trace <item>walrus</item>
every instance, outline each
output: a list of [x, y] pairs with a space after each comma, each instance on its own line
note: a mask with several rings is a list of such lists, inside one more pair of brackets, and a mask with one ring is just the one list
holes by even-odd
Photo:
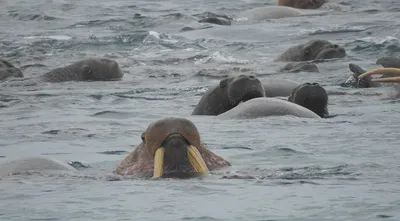
[[26, 83], [31, 84], [35, 84], [39, 82], [48, 82], [52, 83], [72, 81], [114, 81], [119, 80], [124, 76], [117, 62], [113, 60], [102, 58], [89, 58], [82, 60], [78, 61], [64, 67], [57, 68], [37, 77], [23, 79]]
[[0, 177], [27, 172], [36, 171], [41, 171], [39, 172], [48, 171], [65, 171], [78, 172], [78, 170], [64, 162], [57, 160], [53, 158], [42, 156], [36, 156], [32, 157], [26, 157], [17, 159], [3, 163], [0, 167]]
[[328, 1], [324, 0], [278, 0], [277, 3], [277, 5], [281, 6], [285, 6], [290, 7], [302, 9], [315, 9], [319, 8]]
[[196, 106], [191, 115], [218, 115], [231, 109], [238, 105], [240, 102], [244, 102], [251, 99], [258, 97], [265, 97], [265, 91], [263, 86], [259, 79], [253, 76], [241, 75], [237, 76], [233, 76], [222, 79], [219, 84], [209, 89], [202, 97]]
[[263, 79], [262, 82], [265, 92], [265, 96], [268, 97], [285, 97], [290, 96], [293, 90], [294, 89], [300, 85], [300, 83], [293, 81], [285, 79], [281, 79], [269, 78], [267, 79]]
[[321, 118], [317, 114], [306, 108], [294, 103], [287, 101], [275, 98], [259, 97], [261, 98], [255, 98], [242, 103], [234, 108], [217, 116], [219, 118], [225, 119], [234, 118], [245, 119], [265, 117], [274, 116], [282, 116], [289, 115], [304, 118]]
[[141, 134], [142, 143], [138, 145], [136, 149], [123, 159], [115, 170], [116, 174], [127, 176], [127, 175], [150, 176], [154, 178], [177, 177], [181, 178], [186, 177], [202, 176], [206, 175], [211, 171], [223, 168], [230, 165], [230, 163], [209, 150], [205, 146], [201, 141], [199, 132], [194, 124], [186, 118], [165, 118], [150, 124], [145, 132]]
[[[372, 75], [367, 75], [362, 78], [358, 78], [361, 74], [368, 72], [356, 64], [350, 63], [349, 66], [350, 71], [354, 74], [348, 78], [345, 82], [339, 85], [343, 87], [362, 88], [379, 87], [383, 85], [377, 80], [371, 80], [374, 79], [370, 76]], [[375, 64], [380, 65], [384, 68], [400, 68], [400, 59], [395, 57], [382, 57], [378, 59], [377, 60]], [[384, 74], [380, 77], [383, 78], [393, 77], [393, 75], [389, 73], [382, 73]]]
[[220, 25], [231, 25], [232, 21], [238, 22], [239, 23], [245, 21], [256, 22], [268, 19], [276, 19], [288, 17], [293, 17], [305, 15], [301, 11], [290, 7], [280, 6], [266, 6], [264, 7], [260, 7], [247, 10], [237, 15], [235, 20], [225, 15], [219, 15], [211, 13], [211, 15], [198, 21], [199, 22], [203, 22], [215, 24]]
[[342, 58], [346, 56], [346, 52], [344, 48], [336, 44], [332, 44], [331, 42], [325, 40], [315, 39], [316, 40], [311, 40], [306, 43], [300, 44], [293, 46], [288, 49], [277, 58], [276, 61], [298, 61], [296, 62], [304, 61], [321, 60], [337, 58]]
[[16, 77], [20, 78], [24, 77], [23, 74], [20, 69], [17, 68], [8, 61], [4, 59], [0, 58], [0, 82], [5, 80], [9, 78], [10, 77]]
[[325, 89], [317, 83], [304, 83], [293, 89], [292, 94], [288, 97], [288, 101], [295, 103], [308, 109], [312, 111], [322, 118], [327, 117], [329, 114], [327, 106], [328, 104], [328, 95]]

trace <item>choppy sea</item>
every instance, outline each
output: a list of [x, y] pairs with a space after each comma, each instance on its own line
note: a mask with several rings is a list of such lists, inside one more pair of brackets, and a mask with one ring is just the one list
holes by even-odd
[[[113, 1], [95, 0], [2, 0], [0, 11], [0, 55], [21, 69], [26, 77], [36, 76], [52, 69], [89, 57], [103, 57], [116, 60], [125, 74], [122, 81], [46, 83], [23, 87], [0, 86], [0, 163], [24, 156], [46, 155], [67, 162], [76, 161], [88, 166], [79, 168], [83, 175], [38, 174], [9, 176], [0, 180], [0, 219], [9, 221], [46, 220], [203, 220], [257, 221], [266, 220], [328, 220], [347, 221], [400, 220], [400, 100], [396, 98], [392, 87], [362, 89], [342, 88], [336, 82], [347, 79], [350, 75], [348, 63], [355, 63], [366, 69], [377, 69], [376, 60], [383, 56], [400, 56], [400, 2], [396, 0], [370, 0], [336, 1], [328, 8], [316, 10], [324, 14], [291, 18], [273, 19], [254, 23], [220, 26], [196, 22], [206, 12], [222, 13], [233, 16], [247, 9], [276, 4], [274, 0], [206, 0], [202, 1], [192, 0], [117, 0]], [[301, 83], [318, 81], [329, 93], [329, 112], [336, 117], [325, 119], [304, 119], [287, 116], [245, 120], [223, 120], [205, 116], [191, 116], [191, 112], [203, 93], [226, 76], [239, 73], [256, 75], [261, 80], [269, 78], [290, 79]], [[154, 121], [170, 116], [187, 118], [195, 123], [208, 148], [231, 163], [232, 167], [203, 178], [183, 180], [174, 179], [152, 180], [115, 178], [112, 173], [120, 161], [141, 142], [140, 134]], [[343, 46], [348, 54], [346, 58], [317, 64], [321, 73], [286, 73], [278, 71], [286, 63], [273, 61], [276, 57], [289, 47], [313, 39], [324, 39]]]

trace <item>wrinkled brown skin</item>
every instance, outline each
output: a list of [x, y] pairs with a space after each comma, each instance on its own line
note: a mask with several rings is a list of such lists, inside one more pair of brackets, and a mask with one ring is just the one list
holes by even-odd
[[[154, 156], [156, 151], [171, 134], [178, 134], [185, 138], [188, 143], [196, 147], [202, 156], [210, 172], [230, 165], [231, 164], [214, 153], [207, 149], [201, 141], [198, 130], [192, 122], [183, 118], [165, 118], [152, 123], [143, 134], [142, 137], [143, 142], [124, 159], [120, 163], [115, 172], [120, 175], [126, 176], [133, 175], [140, 175], [149, 176], [153, 173], [154, 161]], [[187, 167], [183, 167], [180, 172], [189, 172], [187, 173], [195, 172], [192, 166], [188, 165]], [[164, 169], [164, 173], [170, 172]], [[166, 164], [163, 168], [167, 168]], [[178, 171], [171, 171], [174, 172]]]
[[281, 6], [285, 6], [290, 7], [302, 9], [315, 9], [319, 8], [328, 1], [324, 0], [278, 0], [277, 5]]

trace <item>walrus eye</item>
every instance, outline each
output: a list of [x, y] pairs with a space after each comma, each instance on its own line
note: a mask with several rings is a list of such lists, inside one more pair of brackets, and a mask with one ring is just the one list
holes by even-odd
[[220, 88], [222, 88], [226, 87], [228, 79], [228, 78], [221, 80], [220, 83]]
[[145, 137], [143, 132], [141, 135], [141, 138], [144, 143], [145, 141]]
[[310, 54], [310, 49], [308, 48], [306, 48], [304, 53], [306, 54]]

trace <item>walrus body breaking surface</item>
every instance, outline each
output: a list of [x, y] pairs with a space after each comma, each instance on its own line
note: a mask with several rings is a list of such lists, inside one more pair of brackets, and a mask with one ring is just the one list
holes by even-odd
[[269, 98], [264, 97], [260, 98], [255, 98], [245, 102], [226, 112], [217, 116], [219, 118], [254, 118], [274, 116], [284, 116], [288, 115], [305, 118], [320, 118], [319, 116], [310, 110], [294, 103], [282, 100], [275, 98]]
[[33, 171], [37, 172], [54, 171], [62, 171], [79, 172], [75, 168], [63, 162], [50, 157], [40, 156], [33, 157], [27, 157], [19, 158], [14, 160], [8, 161], [0, 165], [0, 177], [27, 172], [31, 172]]
[[57, 83], [71, 81], [115, 81], [119, 80], [124, 76], [117, 62], [113, 60], [102, 58], [89, 58], [78, 61], [66, 66], [54, 69], [44, 74], [37, 77], [28, 78], [24, 79], [20, 79], [10, 82], [12, 86], [14, 85], [19, 86], [30, 85], [34, 85], [41, 82]]

